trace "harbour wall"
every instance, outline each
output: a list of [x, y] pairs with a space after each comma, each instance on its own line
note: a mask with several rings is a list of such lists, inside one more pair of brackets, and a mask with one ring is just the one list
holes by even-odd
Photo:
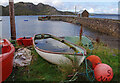
[[[120, 21], [116, 20], [108, 19], [98, 18], [94, 18], [82, 17], [78, 17], [64, 16], [47, 16], [45, 19], [47, 18], [47, 20], [58, 21], [62, 21], [72, 23], [77, 25], [81, 25], [81, 24], [85, 27], [87, 27], [100, 32], [105, 34], [120, 38]], [[40, 18], [39, 16], [38, 20]]]

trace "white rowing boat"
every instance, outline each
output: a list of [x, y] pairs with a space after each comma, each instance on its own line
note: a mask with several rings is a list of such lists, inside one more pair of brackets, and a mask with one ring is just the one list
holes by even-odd
[[[38, 34], [33, 37], [33, 44], [36, 51], [40, 56], [49, 62], [54, 64], [57, 64], [58, 65], [66, 63], [65, 64], [72, 64], [74, 60], [78, 61], [78, 65], [80, 65], [84, 61], [85, 57], [84, 55], [86, 55], [86, 50], [83, 47], [80, 47], [65, 40], [49, 34]], [[52, 51], [50, 49], [52, 49], [54, 46], [56, 46], [61, 49], [61, 50], [56, 51], [56, 50]], [[68, 52], [68, 51], [67, 52], [61, 52], [61, 50], [63, 50], [65, 47], [66, 46], [66, 49], [68, 50], [68, 47], [70, 51], [72, 51], [72, 52]], [[51, 43], [51, 40], [57, 41], [57, 44], [53, 42], [53, 43]], [[44, 44], [47, 44], [46, 46], [43, 45], [42, 44], [45, 41], [45, 43]], [[51, 46], [50, 49], [48, 49], [50, 44], [51, 44]], [[49, 41], [46, 41], [46, 40], [49, 40]], [[44, 47], [47, 47], [44, 49]], [[48, 50], [46, 50], [47, 48]], [[83, 55], [84, 52], [84, 55]], [[53, 46], [53, 47], [52, 46]], [[61, 48], [60, 47], [61, 47]], [[56, 48], [57, 49], [57, 48]]]

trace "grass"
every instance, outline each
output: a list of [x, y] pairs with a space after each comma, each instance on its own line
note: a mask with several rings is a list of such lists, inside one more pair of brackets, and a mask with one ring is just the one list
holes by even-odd
[[[94, 49], [92, 51], [91, 55], [95, 55], [99, 57], [100, 57], [100, 58], [102, 61], [102, 63], [108, 64], [113, 70], [114, 75], [112, 81], [116, 81], [120, 80], [119, 76], [120, 74], [119, 70], [120, 68], [119, 63], [119, 59], [120, 53], [118, 49], [114, 49], [104, 45], [105, 44], [101, 42], [99, 43], [94, 43], [93, 46], [94, 44]], [[87, 54], [90, 54], [91, 50], [87, 49], [89, 48], [83, 47], [86, 48]]]
[[[12, 80], [17, 81], [60, 81], [61, 79], [61, 73], [62, 72], [58, 71], [58, 67], [55, 65], [51, 64], [42, 58], [37, 54], [35, 50], [32, 50], [33, 58], [31, 62], [31, 65], [30, 65], [26, 67], [18, 67], [14, 68], [12, 73], [11, 76], [5, 81], [14, 81]], [[13, 77], [14, 74], [14, 79]]]
[[[31, 51], [32, 51], [33, 58], [31, 62], [31, 65], [30, 65], [26, 67], [17, 67], [13, 68], [13, 72], [12, 73], [5, 82], [12, 81], [40, 81], [55, 82], [59, 82], [64, 81], [70, 79], [67, 76], [71, 74], [74, 74], [76, 70], [75, 70], [73, 66], [64, 64], [60, 66], [54, 65], [48, 62], [38, 55], [34, 49], [32, 47]], [[104, 63], [110, 65], [113, 70], [114, 74], [114, 76], [112, 80], [112, 82], [120, 80], [119, 76], [117, 75], [120, 75], [120, 72], [117, 70], [120, 70], [120, 66], [118, 67], [119, 64], [118, 59], [120, 55], [119, 51], [117, 50], [119, 49], [114, 49], [104, 46], [104, 44], [102, 43], [94, 43], [93, 46], [94, 44], [94, 49], [91, 54], [91, 55], [95, 55], [100, 57], [102, 61], [102, 63]], [[79, 67], [76, 68], [81, 72], [84, 72], [85, 68], [85, 64], [83, 62], [82, 65]], [[87, 81], [85, 80], [89, 81], [84, 77], [86, 76], [79, 76], [78, 82], [79, 81]], [[88, 57], [91, 51], [87, 48], [83, 46], [87, 51]], [[80, 44], [78, 43], [78, 45], [82, 45]]]

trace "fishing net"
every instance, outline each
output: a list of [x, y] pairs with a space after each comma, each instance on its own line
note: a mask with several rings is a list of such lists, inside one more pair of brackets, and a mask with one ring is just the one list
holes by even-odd
[[[70, 75], [68, 77], [70, 76], [71, 78], [65, 82], [69, 82], [76, 81], [78, 79], [79, 79], [80, 76], [84, 76], [88, 78], [87, 79], [90, 81], [94, 81], [95, 77], [94, 76], [94, 72], [90, 66], [88, 65], [88, 61], [87, 60], [85, 54], [84, 56], [84, 51], [83, 54], [84, 57], [85, 56], [85, 59], [83, 63], [83, 66], [80, 67], [85, 71], [81, 71], [81, 68], [80, 71], [75, 72], [74, 75]], [[90, 39], [89, 40], [86, 36], [82, 36], [82, 38], [81, 42], [83, 46], [88, 47], [91, 51], [89, 55], [90, 55], [92, 51], [94, 48]], [[78, 36], [74, 36], [76, 37], [73, 36], [71, 37], [65, 37], [64, 39], [72, 43], [77, 44], [77, 42], [80, 42], [80, 40]], [[83, 69], [83, 67], [84, 67], [84, 68]]]

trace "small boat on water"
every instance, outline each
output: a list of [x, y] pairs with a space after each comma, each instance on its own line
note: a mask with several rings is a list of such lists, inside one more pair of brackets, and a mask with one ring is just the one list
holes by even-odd
[[[15, 49], [14, 46], [7, 39], [2, 39], [2, 40], [0, 40], [0, 81], [3, 81], [6, 80], [9, 76], [11, 74], [13, 68], [13, 57], [14, 57], [14, 52], [15, 52]], [[2, 76], [2, 77], [1, 77]], [[1, 79], [2, 78], [2, 79]]]
[[42, 21], [46, 21], [50, 19], [50, 17], [46, 16], [41, 16], [43, 17], [38, 17], [38, 20]]
[[32, 37], [22, 37], [17, 39], [17, 44], [23, 46], [28, 46], [33, 45], [33, 42]]
[[27, 21], [29, 20], [25, 20], [23, 21]]
[[83, 54], [84, 52], [84, 55], [86, 55], [86, 50], [83, 48], [69, 42], [65, 40], [49, 34], [38, 34], [34, 36], [33, 39], [33, 44], [36, 51], [40, 56], [49, 62], [55, 64], [59, 65], [62, 64], [72, 64], [72, 60], [76, 58], [77, 62], [78, 60], [78, 65], [80, 65], [83, 61], [85, 58], [85, 56], [84, 57]]

